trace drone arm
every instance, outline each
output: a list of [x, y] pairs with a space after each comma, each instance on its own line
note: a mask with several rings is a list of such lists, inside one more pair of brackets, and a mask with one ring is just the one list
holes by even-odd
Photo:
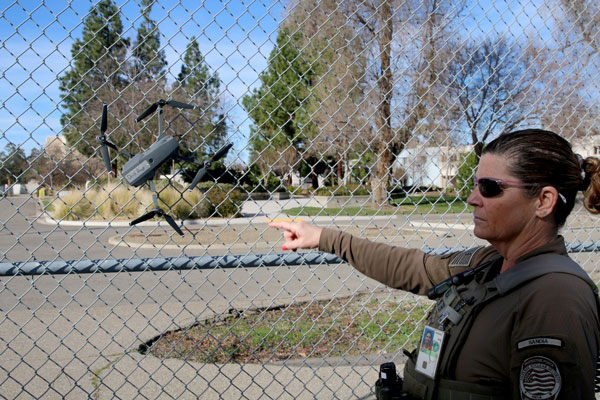
[[229, 143], [224, 146], [212, 157], [212, 161], [216, 161], [220, 159], [224, 156], [226, 155], [229, 150], [234, 145], [231, 143]]
[[129, 160], [133, 155], [127, 151], [125, 150], [120, 150], [119, 153], [120, 154], [124, 156], [125, 158]]
[[132, 157], [132, 154], [125, 150], [119, 150], [117, 147], [117, 146], [110, 142], [106, 141], [105, 144], [109, 147], [113, 149], [128, 159]]
[[210, 162], [205, 162], [203, 167], [199, 169], [194, 178], [191, 184], [187, 190], [192, 191], [204, 176], [206, 173], [211, 164]]
[[148, 183], [152, 192], [153, 203], [154, 205], [154, 210], [150, 213], [153, 213], [152, 216], [159, 215], [163, 217], [166, 221], [179, 235], [183, 237], [184, 235], [182, 231], [171, 216], [167, 214], [161, 209], [159, 208], [158, 201], [158, 197], [156, 193], [156, 189], [155, 185], [153, 181], [149, 181]]
[[139, 122], [151, 114], [158, 108], [159, 104], [159, 102], [156, 102], [151, 105], [146, 109], [136, 118], [136, 122]]
[[215, 162], [226, 155], [226, 154], [233, 145], [229, 143], [224, 146], [212, 157], [210, 161], [203, 162], [203, 166], [197, 173], [188, 189], [189, 191], [193, 190], [203, 177], [206, 173], [208, 168], [210, 168], [213, 162]]
[[103, 141], [102, 144], [104, 144], [112, 149], [116, 150], [114, 151], [118, 151], [120, 150], [116, 147], [117, 146], [107, 140]]
[[159, 210], [158, 198], [155, 185], [153, 181], [151, 180], [147, 182], [149, 183], [148, 184], [152, 193], [152, 197], [154, 208], [157, 210]]

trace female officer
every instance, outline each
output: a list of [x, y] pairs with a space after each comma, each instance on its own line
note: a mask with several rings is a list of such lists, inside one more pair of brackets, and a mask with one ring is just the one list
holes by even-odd
[[441, 298], [427, 320], [425, 331], [433, 332], [435, 340], [442, 344], [439, 357], [433, 363], [420, 358], [418, 348], [410, 357], [404, 371], [404, 391], [418, 399], [592, 399], [600, 340], [600, 329], [597, 288], [584, 271], [567, 256], [564, 240], [558, 233], [574, 206], [577, 191], [584, 191], [584, 207], [592, 213], [600, 213], [600, 161], [592, 156], [584, 160], [574, 154], [569, 143], [557, 134], [541, 130], [524, 130], [502, 135], [487, 145], [483, 152], [475, 177], [475, 189], [466, 201], [474, 208], [474, 234], [491, 245], [442, 256], [430, 255], [416, 249], [406, 249], [368, 241], [345, 233], [304, 223], [272, 222], [271, 227], [284, 229], [284, 249], [316, 248], [336, 254], [366, 275], [392, 287]]

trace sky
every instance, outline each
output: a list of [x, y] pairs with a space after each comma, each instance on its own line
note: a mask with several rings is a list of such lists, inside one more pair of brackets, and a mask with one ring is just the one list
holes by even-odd
[[[0, 6], [0, 86], [0, 152], [9, 142], [18, 145], [29, 155], [30, 150], [44, 145], [47, 137], [56, 137], [62, 134], [59, 84], [57, 78], [70, 69], [71, 49], [74, 40], [81, 37], [82, 27], [87, 14], [95, 1], [85, 0], [60, 1], [18, 0], [2, 2]], [[196, 35], [202, 53], [213, 72], [217, 72], [222, 82], [221, 89], [228, 108], [227, 114], [230, 120], [231, 136], [238, 159], [247, 159], [246, 145], [250, 123], [241, 105], [241, 98], [258, 84], [258, 76], [266, 66], [268, 57], [275, 43], [278, 25], [283, 15], [282, 2], [267, 0], [200, 1], [196, 0], [157, 0], [150, 16], [158, 25], [161, 36], [161, 43], [166, 55], [169, 67], [169, 77], [172, 81], [180, 71], [182, 58], [190, 38]], [[114, 0], [115, 4], [120, 7], [124, 35], [134, 42], [141, 19], [139, 0]]]
[[[88, 12], [96, 0], [6, 0], [0, 3], [0, 72], [0, 152], [9, 143], [18, 144], [28, 155], [32, 148], [44, 146], [47, 137], [56, 137], [62, 134], [59, 84], [57, 78], [70, 69], [71, 49], [74, 40], [81, 37], [83, 24]], [[222, 82], [221, 88], [226, 102], [230, 129], [230, 139], [235, 145], [229, 157], [245, 162], [248, 158], [247, 144], [251, 122], [241, 104], [242, 97], [258, 85], [258, 76], [265, 68], [276, 39], [278, 25], [283, 17], [286, 0], [157, 0], [150, 15], [158, 25], [161, 41], [169, 66], [169, 77], [172, 81], [180, 71], [181, 61], [190, 38], [196, 36], [207, 63], [213, 72], [217, 72]], [[548, 19], [538, 13], [538, 6], [544, 0], [481, 0], [468, 9], [463, 24], [466, 35], [474, 37], [487, 35], [494, 32], [509, 32], [517, 37], [533, 29], [540, 37], [549, 36]], [[139, 0], [113, 0], [121, 9], [124, 34], [133, 43], [141, 20]]]

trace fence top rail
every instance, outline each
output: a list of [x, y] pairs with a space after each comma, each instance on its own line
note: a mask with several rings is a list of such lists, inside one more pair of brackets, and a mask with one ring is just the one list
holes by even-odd
[[[326, 264], [337, 264], [345, 262], [335, 255], [321, 252], [303, 252], [288, 254], [267, 254], [184, 257], [166, 257], [144, 258], [89, 260], [64, 260], [25, 262], [10, 262], [0, 263], [0, 276], [41, 275], [84, 274], [98, 272], [108, 273], [177, 270], [208, 269], [221, 268], [225, 269], [239, 267], [246, 268]], [[568, 253], [600, 252], [600, 241], [595, 242], [578, 242], [566, 243]], [[423, 248], [425, 252], [432, 254], [446, 254], [466, 249], [466, 247], [445, 247], [443, 248]]]

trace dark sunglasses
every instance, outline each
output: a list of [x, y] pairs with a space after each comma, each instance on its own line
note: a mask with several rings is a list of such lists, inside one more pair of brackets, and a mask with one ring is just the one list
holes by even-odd
[[499, 196], [506, 188], [513, 187], [517, 187], [521, 188], [538, 186], [534, 184], [520, 182], [508, 181], [498, 179], [490, 178], [481, 178], [473, 177], [474, 185], [479, 188], [479, 191], [482, 196], [487, 198], [492, 197]]

